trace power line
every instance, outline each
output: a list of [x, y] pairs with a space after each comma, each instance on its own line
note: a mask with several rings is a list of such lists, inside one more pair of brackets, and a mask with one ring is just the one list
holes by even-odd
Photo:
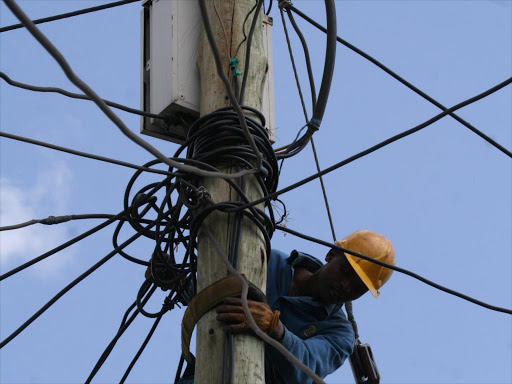
[[[57, 93], [71, 98], [92, 101], [92, 99], [86, 95], [74, 93], [60, 88], [54, 87], [48, 87], [36, 86], [28, 84], [23, 83], [13, 80], [3, 72], [0, 71], [0, 77], [10, 85], [19, 88], [36, 92], [51, 93]], [[129, 107], [125, 106], [121, 104], [103, 99], [104, 103], [110, 106], [124, 111], [130, 113], [146, 117], [168, 121], [172, 116], [163, 116], [155, 114], [150, 113]]]
[[0, 231], [5, 231], [24, 228], [32, 225], [37, 224], [51, 225], [58, 224], [66, 222], [73, 220], [92, 219], [100, 219], [104, 218], [109, 219], [115, 215], [107, 214], [84, 214], [82, 215], [53, 216], [42, 219], [35, 219], [31, 220], [18, 224], [0, 227]]
[[[383, 64], [352, 44], [338, 36], [336, 39], [340, 43], [369, 61], [410, 89], [443, 111], [447, 111], [449, 109], [397, 74]], [[452, 111], [449, 115], [463, 125], [508, 156], [512, 158], [512, 152], [504, 147], [500, 144], [454, 113]], [[326, 34], [327, 29], [296, 8], [292, 5], [287, 6], [287, 7], [308, 22]]]
[[149, 342], [155, 331], [163, 315], [159, 315], [155, 320], [149, 332], [141, 346], [134, 357], [130, 363], [121, 380], [120, 379], [120, 384], [123, 384], [126, 380], [137, 361], [140, 356]]
[[242, 210], [276, 197], [290, 191], [326, 174], [378, 150], [390, 144], [414, 133], [417, 132], [439, 120], [452, 112], [462, 108], [468, 105], [484, 98], [512, 83], [512, 77], [508, 79], [480, 94], [464, 101], [450, 108], [419, 125], [389, 138], [371, 147], [333, 165], [291, 185], [275, 192], [267, 195], [250, 203], [243, 205], [235, 210], [241, 209]]
[[[31, 21], [35, 24], [39, 24], [59, 20], [76, 16], [98, 11], [119, 6], [139, 1], [140, 0], [125, 0], [106, 4], [66, 13], [38, 19]], [[0, 33], [22, 28], [25, 26], [22, 24], [16, 24], [0, 28]]]
[[1, 275], [0, 276], [0, 281], [1, 281], [39, 262], [56, 253], [61, 251], [66, 248], [78, 242], [106, 227], [124, 215], [124, 211], [123, 211], [104, 222], [79, 235], [55, 248], [15, 268]]
[[402, 268], [389, 264], [385, 263], [362, 254], [336, 245], [298, 232], [282, 226], [277, 226], [276, 228], [283, 231], [304, 239], [310, 241], [341, 251], [393, 270], [412, 277], [428, 285], [440, 290], [483, 307], [491, 310], [508, 314], [512, 314], [512, 310], [491, 305], [468, 296], [431, 281], [425, 278], [420, 275]]
[[3, 137], [27, 143], [44, 147], [78, 156], [96, 160], [126, 167], [142, 171], [170, 176], [174, 175], [173, 173], [161, 170], [143, 167], [130, 163], [114, 159], [92, 154], [48, 143], [41, 141], [20, 136], [5, 132], [0, 131], [0, 137]]

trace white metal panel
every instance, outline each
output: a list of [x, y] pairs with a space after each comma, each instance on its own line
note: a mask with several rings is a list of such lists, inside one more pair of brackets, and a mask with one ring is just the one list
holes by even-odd
[[[180, 119], [171, 119], [179, 112], [195, 118], [199, 116], [200, 106], [200, 80], [197, 60], [202, 22], [198, 2], [193, 0], [146, 0], [143, 4], [149, 13], [149, 18], [144, 18], [144, 10], [141, 15], [141, 34], [142, 38], [141, 55], [141, 109], [151, 113], [171, 116], [170, 123], [164, 124], [162, 120], [149, 118], [141, 118], [141, 132], [153, 136], [179, 143], [183, 142], [186, 135], [185, 127], [181, 124]], [[271, 141], [275, 142], [274, 121], [274, 102], [271, 18], [263, 16], [263, 41], [269, 67], [263, 92], [262, 112], [266, 119], [267, 128]], [[149, 61], [144, 63], [144, 50], [148, 48], [145, 44], [149, 44]], [[144, 37], [145, 29], [149, 34], [149, 39]], [[146, 78], [146, 91], [144, 87], [145, 74]]]
[[172, 58], [177, 64], [177, 71], [176, 82], [177, 80], [178, 103], [185, 108], [200, 112], [200, 85], [199, 70], [197, 64], [197, 59], [199, 47], [200, 35], [202, 28], [202, 20], [199, 7], [197, 1], [183, 0], [177, 0], [177, 19], [174, 24], [177, 26], [177, 33], [173, 39], [173, 44], [176, 43], [177, 48], [176, 57]]
[[150, 112], [159, 114], [172, 103], [176, 96], [176, 86], [172, 75], [176, 75], [172, 71], [172, 50], [173, 46], [172, 41], [172, 9], [175, 1], [161, 0], [153, 0], [150, 10], [151, 25], [150, 44], [150, 62], [151, 74], [150, 87], [151, 85], [150, 98], [151, 108]]

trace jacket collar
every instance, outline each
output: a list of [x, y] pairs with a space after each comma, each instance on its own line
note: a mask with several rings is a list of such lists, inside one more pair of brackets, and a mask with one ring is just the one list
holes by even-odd
[[[294, 250], [286, 260], [292, 269], [292, 280], [293, 278], [293, 272], [295, 267], [300, 267], [304, 268], [313, 273], [320, 269], [324, 265], [321, 261], [314, 257], [306, 253]], [[318, 308], [320, 307], [324, 309], [326, 316], [330, 316], [332, 314], [337, 312], [342, 307], [343, 303], [331, 304], [323, 302], [308, 296], [303, 296], [299, 298], [308, 304], [313, 307]]]

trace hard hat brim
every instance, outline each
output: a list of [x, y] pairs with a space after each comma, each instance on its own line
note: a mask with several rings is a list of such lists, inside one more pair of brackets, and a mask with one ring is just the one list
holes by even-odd
[[359, 277], [372, 294], [375, 298], [378, 298], [380, 294], [373, 284], [371, 280], [367, 275], [357, 263], [352, 255], [348, 254], [349, 253], [344, 253], [347, 259], [354, 270]]

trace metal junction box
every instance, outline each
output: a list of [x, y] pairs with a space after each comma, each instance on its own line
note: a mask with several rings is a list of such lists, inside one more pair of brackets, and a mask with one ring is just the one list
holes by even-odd
[[[202, 22], [198, 2], [191, 0], [145, 0], [141, 14], [141, 109], [146, 112], [170, 117], [166, 122], [160, 119], [141, 117], [141, 133], [149, 135], [181, 144], [185, 141], [187, 124], [199, 117], [200, 105], [200, 88], [199, 71], [197, 67], [197, 58]], [[271, 19], [263, 15], [264, 48], [267, 56], [269, 68], [264, 89], [262, 112], [265, 116], [271, 141], [274, 142], [274, 103]]]

